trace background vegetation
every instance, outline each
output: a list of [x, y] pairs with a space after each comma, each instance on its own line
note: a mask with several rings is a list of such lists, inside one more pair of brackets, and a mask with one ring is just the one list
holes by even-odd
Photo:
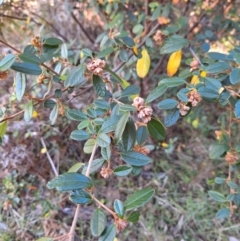
[[[141, 87], [140, 97], [146, 98], [151, 90], [156, 87], [159, 80], [166, 77], [169, 55], [163, 55], [160, 51], [169, 34], [178, 34], [188, 39], [197, 54], [203, 59], [204, 46], [210, 46], [212, 52], [227, 53], [239, 44], [239, 22], [240, 10], [238, 1], [199, 0], [193, 1], [123, 1], [59, 1], [29, 1], [5, 0], [1, 6], [0, 39], [11, 46], [7, 46], [0, 41], [1, 59], [8, 53], [15, 53], [13, 47], [20, 51], [33, 40], [34, 36], [58, 37], [67, 44], [69, 62], [75, 65], [79, 64], [84, 55], [82, 50], [87, 48], [96, 53], [100, 52], [102, 46], [113, 36], [119, 32], [126, 31], [138, 46], [143, 40], [151, 59], [151, 65], [147, 77], [138, 78], [136, 71], [136, 58], [128, 61], [118, 73], [130, 83]], [[113, 199], [123, 199], [137, 187], [142, 188], [151, 187], [156, 191], [153, 199], [142, 208], [139, 222], [118, 235], [118, 240], [169, 241], [174, 240], [189, 241], [194, 240], [208, 241], [212, 240], [223, 241], [227, 240], [234, 241], [240, 240], [240, 231], [239, 209], [235, 210], [234, 215], [228, 219], [216, 219], [215, 214], [224, 205], [215, 202], [208, 196], [208, 191], [213, 189], [227, 195], [230, 190], [214, 183], [215, 177], [227, 175], [228, 167], [222, 158], [209, 160], [209, 147], [216, 139], [215, 131], [223, 128], [223, 122], [229, 115], [229, 109], [214, 103], [204, 103], [193, 109], [191, 113], [167, 129], [167, 138], [163, 141], [148, 140], [150, 147], [155, 149], [148, 155], [153, 159], [152, 163], [145, 166], [140, 176], [130, 178], [112, 176], [108, 179], [103, 179], [96, 173], [98, 197], [108, 200], [104, 203], [110, 207]], [[37, 107], [34, 111], [32, 119], [27, 123], [20, 115], [9, 121], [7, 131], [3, 138], [0, 148], [0, 191], [0, 239], [5, 241], [12, 240], [34, 240], [43, 236], [57, 237], [66, 233], [70, 228], [76, 205], [69, 201], [67, 193], [58, 193], [47, 188], [46, 183], [55, 177], [49, 162], [49, 154], [58, 172], [64, 173], [77, 162], [87, 162], [90, 156], [83, 151], [84, 142], [77, 142], [69, 138], [72, 131], [77, 128], [77, 123], [71, 122], [64, 116], [60, 116], [52, 126], [49, 120], [49, 109]], [[0, 80], [0, 103], [1, 111], [5, 108], [13, 114], [21, 110], [27, 102], [27, 96], [21, 104], [17, 103], [14, 88], [14, 72], [10, 71], [7, 78]], [[93, 102], [96, 97], [94, 90], [85, 87], [76, 89], [71, 93], [63, 93], [63, 104], [73, 108], [80, 109]], [[94, 208], [94, 204], [82, 206], [77, 224], [75, 240], [98, 240], [91, 235], [89, 224]], [[123, 53], [116, 51], [108, 56], [112, 69], [118, 68], [132, 52]], [[189, 70], [193, 57], [188, 48], [184, 48], [182, 60], [179, 71]], [[48, 91], [48, 85], [37, 87], [30, 93], [38, 99], [43, 93]], [[157, 30], [165, 31], [166, 37], [156, 41], [150, 33]], [[153, 102], [152, 107], [161, 120], [167, 113], [157, 108], [157, 103]], [[232, 142], [238, 144], [239, 136], [237, 125], [232, 133]], [[177, 89], [170, 89], [161, 98], [169, 98], [177, 93]], [[58, 72], [58, 66], [53, 60], [49, 65]], [[36, 83], [37, 79], [33, 77], [32, 83]], [[155, 27], [161, 19], [163, 22]], [[191, 81], [192, 75], [187, 80]]]

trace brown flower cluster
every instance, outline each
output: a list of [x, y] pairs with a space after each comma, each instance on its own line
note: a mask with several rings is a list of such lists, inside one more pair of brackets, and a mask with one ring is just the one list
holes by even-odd
[[190, 72], [191, 72], [196, 69], [198, 69], [199, 65], [199, 63], [195, 58], [190, 64], [191, 70], [190, 68]]
[[37, 82], [39, 84], [43, 84], [45, 79], [49, 78], [45, 75], [43, 74], [42, 74], [38, 77]]
[[188, 102], [190, 102], [192, 106], [197, 106], [198, 103], [201, 102], [202, 99], [200, 95], [196, 90], [193, 90], [189, 92], [188, 95]]
[[135, 97], [133, 101], [133, 102], [132, 106], [136, 107], [138, 112], [138, 117], [141, 119], [143, 119], [143, 121], [145, 124], [148, 123], [151, 119], [151, 118], [153, 111], [151, 107], [147, 106], [144, 105], [144, 99], [140, 97]]
[[0, 79], [2, 80], [6, 80], [8, 76], [8, 75], [7, 71], [0, 71]]
[[126, 219], [116, 218], [115, 220], [115, 224], [117, 228], [118, 231], [120, 232], [124, 231], [128, 224], [128, 221]]
[[36, 37], [32, 38], [31, 42], [33, 46], [37, 48], [41, 48], [42, 44], [39, 36], [34, 36]]
[[106, 179], [110, 177], [112, 175], [113, 171], [113, 170], [108, 167], [107, 168], [103, 167], [102, 168], [100, 172], [100, 175], [104, 178]]
[[150, 150], [143, 146], [135, 145], [133, 149], [134, 149], [134, 151], [141, 153], [145, 155], [149, 154], [150, 152]]
[[225, 157], [225, 161], [231, 165], [233, 165], [237, 162], [238, 158], [236, 154], [237, 153], [232, 152], [228, 152], [226, 156]]
[[155, 44], [161, 45], [164, 41], [165, 36], [164, 35], [161, 30], [157, 30], [157, 31], [153, 37], [153, 40], [157, 43]]
[[98, 59], [94, 59], [87, 65], [87, 69], [92, 72], [93, 72], [94, 76], [95, 75], [101, 76], [103, 73], [103, 68], [105, 67], [106, 63], [106, 61], [104, 60]]
[[177, 107], [180, 111], [180, 114], [183, 116], [185, 116], [188, 112], [190, 108], [191, 107], [184, 105], [186, 104], [180, 103], [179, 103]]

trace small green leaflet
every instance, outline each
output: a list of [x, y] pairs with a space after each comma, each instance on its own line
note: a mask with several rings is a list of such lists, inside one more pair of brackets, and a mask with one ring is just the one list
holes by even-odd
[[230, 217], [230, 213], [231, 213], [229, 208], [225, 208], [221, 209], [217, 212], [216, 217], [218, 219], [222, 219]]
[[100, 237], [98, 241], [113, 241], [115, 237], [117, 232], [115, 224], [112, 224], [106, 228]]
[[185, 84], [186, 82], [183, 78], [177, 77], [173, 77], [169, 78], [166, 78], [162, 80], [159, 81], [158, 86], [165, 84], [169, 87], [174, 87]]
[[114, 206], [113, 204], [114, 209], [118, 216], [122, 218], [124, 214], [124, 208], [123, 204], [120, 200], [116, 199], [114, 202]]
[[136, 139], [136, 129], [135, 124], [131, 117], [129, 117], [128, 122], [127, 122], [124, 130], [122, 136], [122, 145], [125, 151], [128, 151], [132, 149], [135, 143]]
[[26, 86], [26, 78], [25, 74], [23, 74], [18, 72], [16, 73], [15, 86], [16, 96], [18, 101], [22, 101], [21, 100], [25, 92]]
[[[96, 171], [100, 168], [101, 168], [103, 164], [105, 161], [104, 159], [94, 159], [92, 162], [92, 164], [90, 170], [90, 174]], [[89, 163], [85, 163], [84, 167], [82, 171], [82, 175], [83, 173], [85, 176], [88, 166]]]
[[230, 69], [231, 68], [229, 64], [225, 62], [218, 62], [211, 64], [205, 68], [203, 70], [207, 72], [209, 74], [213, 74], [223, 72]]
[[84, 84], [86, 81], [86, 79], [84, 75], [85, 74], [86, 66], [82, 64], [77, 67], [73, 68], [67, 76], [66, 80], [64, 82], [64, 86], [67, 87], [71, 86], [72, 87], [76, 86], [80, 86]]
[[8, 123], [7, 121], [3, 121], [5, 122], [1, 122], [0, 125], [0, 138], [4, 138], [2, 137], [5, 135]]
[[128, 221], [134, 223], [138, 222], [140, 216], [140, 212], [138, 211], [135, 211], [131, 212], [129, 216], [127, 218]]
[[164, 123], [166, 127], [169, 127], [176, 123], [180, 115], [180, 113], [179, 109], [175, 108], [175, 109], [170, 110], [164, 120]]
[[118, 143], [122, 137], [123, 132], [125, 128], [127, 122], [130, 115], [129, 111], [128, 113], [127, 111], [119, 120], [116, 127], [115, 134], [114, 138], [117, 142]]
[[209, 191], [208, 193], [212, 199], [213, 199], [218, 202], [226, 202], [227, 201], [223, 194], [220, 193], [215, 191]]
[[130, 151], [126, 152], [122, 152], [121, 155], [122, 159], [129, 164], [135, 166], [143, 166], [147, 164], [151, 161], [151, 157], [150, 159], [149, 157], [142, 154], [138, 152]]
[[106, 216], [102, 209], [98, 208], [94, 211], [92, 218], [91, 219], [91, 224], [90, 224], [92, 235], [96, 237], [101, 235], [105, 228], [106, 224]]
[[92, 182], [89, 178], [84, 175], [74, 172], [70, 173], [65, 173], [61, 175], [58, 176], [52, 180], [48, 182], [47, 187], [50, 189], [56, 188], [59, 191], [69, 191], [79, 189], [90, 188], [93, 186]]
[[79, 141], [85, 140], [89, 138], [89, 135], [86, 131], [82, 130], [75, 130], [71, 133], [70, 138], [74, 140]]
[[54, 125], [57, 119], [59, 111], [59, 105], [57, 102], [56, 105], [55, 105], [50, 113], [49, 120], [50, 118], [51, 124], [52, 125]]
[[140, 146], [141, 145], [147, 140], [149, 132], [148, 131], [147, 127], [145, 126], [140, 126], [139, 128], [138, 126], [137, 133], [137, 137], [136, 135], [137, 142]]
[[88, 192], [85, 191], [81, 189], [79, 190], [73, 190], [69, 198], [70, 198], [71, 201], [77, 204], [84, 204], [90, 202], [92, 199]]
[[131, 210], [142, 206], [148, 202], [153, 197], [155, 190], [151, 188], [147, 188], [136, 192], [128, 197], [126, 201], [124, 202], [124, 206], [125, 210]]
[[166, 99], [162, 101], [158, 104], [158, 108], [161, 109], [166, 110], [175, 108], [178, 104], [179, 102], [173, 99]]
[[105, 118], [102, 126], [99, 132], [104, 133], [108, 133], [112, 131], [115, 131], [117, 124], [119, 120], [119, 115], [115, 115]]
[[229, 150], [229, 146], [226, 144], [215, 143], [211, 145], [209, 151], [209, 153], [210, 159], [214, 159], [218, 158], [222, 155], [227, 151]]
[[68, 51], [67, 46], [64, 42], [64, 44], [62, 44], [61, 49], [61, 57], [65, 58], [63, 59], [68, 59]]
[[5, 56], [0, 62], [0, 71], [4, 71], [10, 68], [11, 67], [15, 60], [15, 55], [11, 54], [9, 54]]
[[40, 75], [42, 73], [42, 69], [37, 65], [32, 63], [22, 62], [23, 63], [18, 62], [14, 62], [11, 66], [11, 70], [12, 69], [18, 72], [31, 75]]
[[113, 47], [110, 47], [106, 48], [102, 50], [98, 53], [96, 57], [98, 58], [102, 58], [106, 56], [111, 54], [114, 50], [114, 48]]
[[165, 93], [168, 87], [166, 84], [162, 84], [158, 86], [151, 91], [146, 100], [146, 103], [149, 103], [158, 98]]
[[95, 90], [98, 95], [98, 96], [103, 97], [106, 95], [106, 86], [102, 79], [98, 76], [97, 75], [93, 75], [93, 86]]
[[106, 134], [104, 133], [99, 133], [96, 139], [97, 143], [100, 147], [106, 147], [110, 145], [111, 141], [110, 137]]
[[121, 96], [122, 97], [129, 97], [129, 96], [138, 94], [140, 91], [140, 87], [136, 85], [131, 85], [129, 86], [122, 91]]
[[22, 61], [35, 64], [38, 65], [41, 63], [41, 60], [35, 55], [31, 53], [23, 53], [19, 55], [18, 56]]
[[52, 38], [49, 38], [45, 39], [44, 44], [49, 45], [56, 46], [61, 44], [64, 42], [60, 39], [51, 37]]
[[151, 136], [155, 139], [161, 141], [165, 139], [166, 135], [165, 129], [162, 123], [158, 120], [152, 118], [147, 124], [148, 131]]
[[82, 121], [87, 119], [87, 117], [81, 110], [75, 109], [71, 109], [67, 108], [65, 109], [66, 111], [66, 116], [69, 120]]
[[131, 173], [132, 169], [132, 167], [127, 165], [123, 165], [116, 167], [114, 170], [114, 174], [118, 176], [126, 176]]
[[234, 112], [236, 117], [239, 118], [240, 118], [240, 100], [238, 100], [235, 105], [235, 107]]
[[33, 112], [33, 102], [31, 99], [26, 105], [24, 109], [24, 120], [27, 122], [31, 120]]
[[76, 163], [67, 171], [70, 172], [77, 172], [84, 164], [80, 162]]

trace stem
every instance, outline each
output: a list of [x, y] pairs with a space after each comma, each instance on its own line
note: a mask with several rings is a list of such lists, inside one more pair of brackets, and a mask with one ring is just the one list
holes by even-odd
[[97, 148], [98, 146], [96, 142], [93, 148], [92, 153], [90, 157], [89, 162], [85, 176], [86, 175], [88, 178], [90, 174], [90, 171], [93, 159]]
[[[75, 212], [73, 221], [71, 227], [71, 228], [68, 234], [69, 236], [69, 241], [74, 241], [75, 228], [76, 228], [78, 217], [80, 209], [80, 205], [78, 204]], [[86, 172], [86, 176], [89, 177], [91, 165], [96, 152], [97, 148], [98, 147], [96, 143], [95, 144], [93, 148], [92, 153], [90, 157], [88, 167]]]
[[92, 195], [90, 194], [92, 198], [97, 204], [103, 208], [108, 212], [113, 215], [114, 219], [116, 217], [116, 213], [111, 210], [96, 198]]

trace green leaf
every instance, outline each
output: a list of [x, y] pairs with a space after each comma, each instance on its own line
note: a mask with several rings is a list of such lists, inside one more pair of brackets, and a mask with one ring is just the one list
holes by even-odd
[[61, 44], [64, 42], [60, 39], [56, 38], [49, 38], [45, 39], [44, 43], [45, 45], [49, 45], [56, 46]]
[[164, 120], [164, 125], [167, 127], [169, 127], [175, 124], [179, 118], [180, 114], [179, 109], [175, 108], [177, 109], [174, 109], [170, 110]]
[[228, 181], [227, 184], [231, 189], [237, 190], [238, 189], [238, 185], [235, 183], [231, 181]]
[[99, 133], [96, 139], [97, 143], [100, 147], [106, 147], [110, 145], [111, 141], [110, 137], [106, 134], [104, 133]]
[[26, 105], [24, 109], [24, 120], [27, 122], [31, 120], [33, 112], [33, 102], [31, 99]]
[[136, 130], [135, 125], [132, 119], [133, 118], [129, 118], [128, 122], [127, 122], [124, 130], [122, 136], [122, 144], [125, 151], [131, 150], [133, 147], [135, 143], [136, 139]]
[[105, 147], [107, 148], [101, 148], [101, 153], [102, 157], [106, 160], [109, 160], [111, 156], [111, 150], [110, 146]]
[[84, 56], [91, 57], [92, 57], [92, 51], [90, 49], [86, 48], [85, 48], [81, 50], [84, 55]]
[[93, 186], [92, 182], [89, 178], [84, 175], [74, 172], [70, 173], [69, 172], [65, 173], [56, 177], [52, 180], [47, 183], [47, 187], [50, 189], [56, 188], [59, 191], [68, 191], [80, 189], [90, 188]]
[[62, 44], [61, 49], [61, 57], [65, 59], [68, 59], [68, 49], [66, 44], [64, 44], [66, 43]]
[[129, 58], [129, 55], [127, 50], [123, 49], [121, 49], [119, 53], [119, 57], [122, 62], [127, 62]]
[[125, 37], [120, 37], [120, 38], [127, 46], [132, 47], [135, 45], [135, 44], [132, 38], [127, 36], [123, 36]]
[[179, 99], [180, 100], [183, 102], [187, 103], [188, 102], [188, 98], [187, 93], [190, 91], [186, 88], [182, 88], [177, 94], [177, 96]]
[[94, 104], [97, 108], [101, 109], [106, 110], [110, 109], [110, 104], [106, 101], [102, 99], [96, 99], [94, 102]]
[[132, 167], [127, 165], [123, 165], [116, 167], [114, 170], [114, 174], [118, 176], [126, 176], [131, 173], [132, 169]]
[[56, 104], [53, 108], [50, 114], [49, 118], [51, 122], [51, 125], [54, 125], [57, 119], [59, 111], [59, 106], [57, 102]]
[[118, 216], [122, 218], [124, 214], [124, 207], [122, 201], [121, 201], [117, 199], [114, 201], [114, 206], [113, 204], [114, 209]]
[[56, 102], [50, 99], [51, 100], [46, 100], [44, 103], [44, 107], [47, 108], [54, 108], [54, 107], [56, 104]]
[[148, 130], [146, 126], [140, 126], [139, 128], [138, 126], [137, 133], [137, 137], [136, 135], [137, 142], [140, 146], [141, 145], [147, 140], [149, 132], [148, 134]]
[[94, 89], [96, 92], [100, 97], [104, 97], [106, 94], [106, 86], [102, 79], [98, 76], [97, 75], [93, 75], [93, 85]]
[[153, 21], [157, 19], [159, 19], [157, 18], [161, 16], [162, 5], [160, 3], [158, 6], [154, 11], [151, 17], [151, 21]]
[[129, 112], [128, 112], [124, 114], [119, 120], [116, 127], [114, 139], [118, 142], [119, 142], [119, 141], [122, 137], [123, 132], [125, 128], [127, 122], [130, 114]]
[[91, 152], [92, 154], [92, 151], [96, 142], [96, 140], [94, 139], [88, 139], [86, 143], [84, 144], [84, 148], [83, 149], [84, 153], [90, 154]]
[[131, 151], [127, 151], [129, 152], [122, 152], [121, 155], [122, 159], [129, 164], [135, 166], [143, 166], [147, 164], [151, 161], [151, 157], [150, 159], [149, 157], [137, 152]]
[[135, 107], [131, 105], [123, 104], [125, 105], [120, 105], [119, 107], [119, 111], [122, 112], [124, 112], [137, 111], [136, 107]]
[[74, 140], [79, 141], [85, 140], [89, 138], [89, 135], [86, 131], [82, 130], [75, 130], [71, 133], [70, 138]]
[[54, 93], [56, 98], [61, 98], [62, 94], [62, 90], [60, 89], [56, 89]]
[[0, 71], [4, 71], [10, 68], [11, 67], [15, 60], [15, 55], [11, 54], [9, 54], [5, 56], [0, 62]]
[[128, 96], [139, 94], [140, 90], [140, 87], [136, 85], [131, 85], [129, 86], [123, 90], [121, 95], [122, 99], [124, 97], [130, 97]]
[[131, 212], [127, 218], [127, 221], [134, 223], [137, 223], [139, 219], [140, 215], [140, 212], [138, 211], [135, 211]]
[[225, 208], [221, 209], [217, 212], [216, 217], [218, 219], [222, 219], [230, 217], [230, 213], [231, 213], [229, 208]]
[[229, 146], [226, 144], [215, 143], [211, 145], [209, 151], [209, 153], [210, 159], [214, 159], [218, 158], [224, 154], [225, 152], [229, 150]]
[[36, 240], [37, 241], [53, 241], [53, 239], [49, 237], [43, 237]]
[[111, 54], [114, 50], [114, 48], [113, 47], [109, 47], [107, 48], [106, 48], [102, 50], [97, 54], [96, 58], [102, 58], [106, 56]]
[[166, 78], [160, 81], [159, 80], [158, 86], [162, 85], [164, 84], [168, 86], [166, 87], [174, 87], [185, 84], [186, 82], [183, 78], [177, 77], [173, 77], [169, 78]]
[[238, 100], [235, 105], [235, 107], [234, 112], [236, 117], [239, 118], [240, 118], [240, 100]]
[[81, 121], [83, 121], [87, 119], [87, 116], [80, 110], [76, 109], [72, 109], [66, 108], [65, 111], [66, 109], [65, 115], [66, 113], [66, 117], [70, 120]]
[[[100, 168], [101, 168], [105, 161], [104, 159], [96, 159], [92, 161], [92, 164], [90, 170], [90, 174], [96, 171]], [[82, 169], [82, 174], [84, 174], [85, 176], [89, 163], [86, 163], [84, 166], [83, 171]]]
[[153, 196], [155, 191], [151, 188], [147, 188], [136, 192], [128, 197], [126, 201], [124, 202], [124, 206], [125, 210], [131, 210], [142, 206], [148, 202]]
[[36, 55], [29, 53], [23, 53], [19, 55], [18, 56], [22, 61], [35, 64], [38, 65], [42, 62], [41, 61]]
[[158, 120], [152, 118], [147, 124], [148, 131], [151, 136], [155, 139], [161, 141], [165, 139], [166, 135], [165, 129], [162, 123]]
[[98, 208], [94, 211], [92, 218], [91, 219], [91, 224], [90, 224], [92, 235], [96, 237], [101, 235], [105, 228], [106, 224], [106, 216], [102, 209]]
[[213, 199], [218, 202], [226, 202], [227, 201], [223, 194], [220, 193], [216, 191], [208, 191], [208, 193], [212, 199]]
[[87, 192], [83, 190], [73, 190], [69, 198], [73, 203], [78, 204], [85, 204], [91, 201], [92, 199], [88, 192]]
[[79, 86], [83, 85], [86, 81], [86, 79], [84, 75], [85, 74], [86, 66], [82, 64], [77, 67], [73, 68], [69, 74], [64, 82], [64, 86], [67, 87], [71, 86], [71, 87], [75, 86]]
[[16, 97], [18, 101], [21, 101], [23, 96], [25, 92], [26, 86], [26, 77], [25, 75], [18, 72], [16, 74], [15, 85]]
[[106, 117], [101, 128], [99, 132], [104, 133], [108, 133], [112, 131], [115, 131], [117, 124], [119, 120], [119, 116], [117, 115], [112, 115], [114, 116], [110, 116], [110, 118], [108, 117], [107, 119]]
[[70, 172], [77, 172], [84, 164], [80, 162], [79, 162], [75, 164], [67, 171]]
[[146, 103], [149, 103], [158, 98], [165, 93], [168, 87], [166, 84], [162, 84], [158, 86], [151, 91], [146, 100]]
[[83, 129], [89, 126], [89, 122], [90, 123], [88, 119], [86, 120], [85, 120], [78, 124], [80, 125], [77, 126], [78, 130], [79, 130]]
[[160, 52], [162, 53], [160, 54], [166, 54], [175, 52], [183, 48], [184, 47], [185, 47], [189, 44], [188, 40], [183, 38], [182, 36], [178, 35], [172, 35], [165, 43], [163, 47], [162, 47]]
[[144, 27], [140, 24], [136, 24], [133, 28], [132, 31], [134, 34], [138, 34], [139, 32], [139, 34], [143, 31]]
[[206, 71], [209, 74], [213, 74], [223, 72], [230, 69], [231, 68], [229, 64], [225, 62], [217, 62], [212, 64], [211, 64], [207, 66], [207, 67], [202, 70]]
[[115, 224], [112, 224], [106, 228], [100, 237], [98, 241], [114, 241], [114, 239], [116, 235], [116, 228]]
[[229, 99], [231, 96], [231, 95], [228, 91], [224, 91], [220, 94], [219, 99], [219, 104], [224, 107], [225, 106], [229, 103]]
[[4, 138], [2, 137], [5, 135], [8, 123], [7, 121], [3, 121], [5, 122], [1, 122], [0, 125], [0, 138]]
[[204, 87], [200, 87], [198, 90], [198, 92], [203, 98], [212, 99], [216, 99], [220, 96], [219, 95], [218, 91], [208, 88]]
[[23, 63], [18, 62], [14, 62], [11, 66], [11, 70], [12, 69], [18, 72], [31, 75], [40, 75], [42, 72], [41, 68], [37, 65], [32, 63], [22, 62]]
[[173, 99], [166, 99], [162, 101], [158, 104], [158, 108], [160, 109], [167, 110], [175, 108], [178, 104], [179, 102]]
[[215, 179], [215, 183], [217, 184], [221, 184], [225, 183], [226, 179], [225, 178], [217, 177]]
[[[208, 55], [211, 59], [217, 60], [221, 60], [225, 61], [229, 60], [229, 55], [221, 53], [215, 52], [209, 52]], [[208, 45], [210, 48], [209, 44]]]

